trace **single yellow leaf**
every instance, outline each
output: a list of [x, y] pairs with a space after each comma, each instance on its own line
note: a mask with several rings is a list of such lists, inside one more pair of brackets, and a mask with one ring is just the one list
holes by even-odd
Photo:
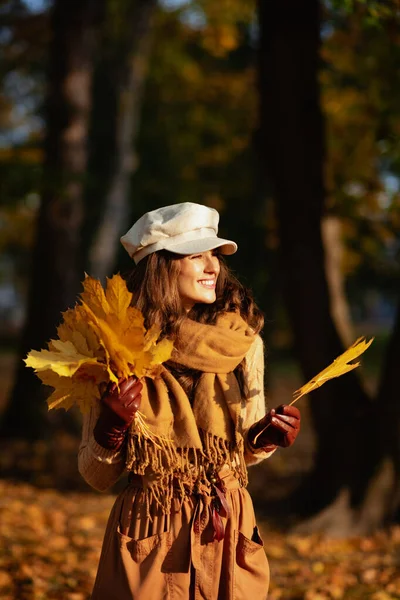
[[135, 327], [125, 331], [124, 335], [122, 335], [120, 340], [122, 344], [129, 348], [132, 353], [139, 353], [143, 351], [145, 347], [145, 343], [144, 332], [142, 328]]
[[121, 323], [120, 328], [122, 336], [129, 335], [130, 330], [135, 330], [140, 331], [140, 344], [144, 345], [144, 338], [145, 332], [144, 323], [144, 319], [141, 313], [137, 308], [133, 307], [129, 307], [126, 314], [126, 318], [124, 323]]
[[76, 348], [72, 341], [51, 340], [51, 344], [55, 351], [61, 353], [66, 357], [77, 358], [75, 357], [80, 355], [88, 357], [88, 355], [79, 353]]
[[76, 324], [71, 322], [75, 320], [74, 309], [70, 309], [63, 314], [63, 321], [57, 328], [57, 334], [60, 340], [65, 341], [70, 341], [72, 336], [73, 331], [77, 329], [75, 325]]
[[36, 373], [37, 375], [44, 385], [47, 385], [52, 387], [56, 387], [60, 381], [61, 377], [50, 368], [49, 369], [43, 370]]
[[150, 367], [152, 359], [152, 354], [149, 352], [142, 352], [137, 354], [131, 367], [132, 371], [130, 372], [135, 375], [139, 378], [143, 377], [143, 376], [148, 374], [147, 372]]
[[72, 332], [72, 336], [71, 341], [74, 346], [79, 353], [91, 357], [95, 356], [94, 355], [93, 351], [89, 349], [88, 344], [84, 336], [81, 332], [75, 330]]
[[336, 358], [330, 365], [310, 380], [310, 381], [294, 392], [292, 404], [304, 395], [323, 385], [326, 381], [340, 376], [358, 367], [360, 363], [349, 363], [362, 354], [372, 343], [375, 338], [371, 338], [367, 343], [365, 337], [360, 337], [343, 353]]
[[110, 312], [108, 303], [102, 286], [99, 280], [97, 280], [87, 275], [83, 283], [84, 291], [80, 295], [82, 302], [88, 306], [98, 318], [102, 319], [106, 318], [106, 315]]
[[107, 372], [104, 365], [98, 364], [86, 365], [82, 366], [72, 377], [61, 377], [51, 370], [42, 371], [37, 373], [43, 384], [56, 388], [48, 399], [49, 410], [55, 408], [63, 408], [68, 410], [74, 403], [78, 405], [82, 413], [87, 412], [94, 401], [100, 399], [100, 394], [99, 387], [100, 383], [107, 381]]
[[63, 408], [67, 410], [75, 404], [77, 404], [83, 414], [87, 413], [95, 401], [100, 399], [99, 385], [91, 380], [80, 380], [73, 378], [61, 377], [54, 391], [47, 400], [49, 410], [56, 408]]
[[98, 384], [109, 381], [107, 370], [107, 366], [103, 363], [97, 362], [92, 364], [86, 364], [82, 365], [78, 371], [74, 374], [73, 379], [77, 381], [91, 381]]
[[[61, 352], [54, 352], [46, 350], [40, 351], [31, 351], [25, 360], [26, 365], [38, 371], [46, 370], [50, 368], [59, 375], [62, 376], [71, 377], [83, 364], [88, 363], [88, 364], [97, 362], [96, 358], [90, 358], [75, 352], [74, 356], [71, 353], [65, 354]], [[67, 345], [72, 344], [69, 342], [59, 342]], [[55, 343], [53, 339], [52, 346]]]
[[146, 351], [150, 349], [157, 341], [161, 332], [159, 327], [156, 325], [152, 325], [145, 335], [144, 344], [144, 351]]
[[162, 339], [158, 344], [153, 346], [151, 350], [152, 356], [152, 360], [151, 365], [157, 365], [163, 363], [169, 360], [171, 356], [173, 348], [173, 342], [167, 339]]
[[[139, 378], [143, 376], [154, 377], [158, 375], [159, 371], [159, 366], [170, 358], [173, 350], [173, 344], [170, 340], [164, 339], [157, 344], [153, 341], [151, 345], [147, 351], [144, 351], [136, 355], [134, 366], [134, 374]], [[155, 332], [152, 332], [152, 338], [154, 341]]]
[[60, 339], [64, 341], [73, 340], [73, 334], [75, 331], [82, 334], [87, 344], [89, 350], [96, 356], [100, 358], [99, 354], [101, 346], [97, 335], [93, 327], [88, 326], [87, 318], [87, 314], [85, 309], [85, 305], [77, 305], [74, 309], [70, 309], [63, 313], [64, 322], [58, 327], [57, 332]]
[[[104, 364], [108, 373], [108, 380], [118, 383], [119, 376], [114, 372], [113, 367], [108, 349], [112, 345], [112, 340], [107, 340], [108, 344], [104, 343], [99, 325], [100, 321], [93, 312], [85, 303], [76, 307], [75, 310], [77, 317], [77, 324], [80, 330], [81, 331], [85, 331], [85, 337], [89, 344], [90, 349], [96, 348], [93, 351], [99, 362]], [[109, 328], [107, 326], [107, 332], [109, 332]], [[86, 329], [83, 328], [83, 322]]]
[[107, 278], [107, 284], [105, 296], [109, 306], [109, 314], [112, 314], [115, 319], [121, 323], [125, 321], [128, 309], [132, 300], [132, 294], [128, 290], [125, 282], [121, 276], [118, 273], [111, 278]]
[[129, 364], [133, 362], [132, 352], [124, 345], [120, 343], [118, 336], [113, 328], [104, 320], [96, 317], [96, 316], [87, 305], [86, 310], [91, 323], [97, 328], [99, 337], [108, 357], [109, 362], [118, 378], [124, 378], [129, 377], [131, 371]]
[[[299, 398], [323, 385], [326, 381], [340, 376], [358, 367], [360, 363], [349, 363], [362, 354], [372, 343], [375, 338], [371, 338], [367, 343], [365, 337], [360, 337], [343, 353], [336, 358], [331, 364], [299, 389], [294, 392], [293, 396], [294, 400], [289, 405], [293, 405]], [[270, 425], [269, 423], [265, 428], [258, 432], [253, 441], [254, 445], [258, 438]]]

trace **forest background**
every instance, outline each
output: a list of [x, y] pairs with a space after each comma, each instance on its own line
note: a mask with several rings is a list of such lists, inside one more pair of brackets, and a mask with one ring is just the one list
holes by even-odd
[[250, 471], [251, 487], [272, 567], [271, 599], [367, 598], [386, 600], [400, 597], [400, 410], [397, 375], [400, 350], [400, 8], [397, 1], [332, 0], [299, 2], [287, 0], [95, 0], [1, 0], [0, 5], [0, 323], [2, 518], [0, 561], [0, 591], [3, 598], [87, 598], [93, 580], [104, 524], [113, 496], [98, 496], [80, 479], [76, 466], [80, 421], [78, 413], [47, 412], [44, 389], [20, 360], [31, 348], [40, 349], [53, 336], [62, 311], [74, 304], [85, 272], [100, 278], [132, 268], [117, 239], [142, 212], [177, 202], [191, 201], [213, 206], [221, 212], [221, 234], [237, 241], [241, 250], [228, 262], [251, 289], [266, 316], [267, 393], [270, 406], [289, 401], [294, 390], [330, 363], [359, 335], [376, 336], [363, 361], [363, 368], [330, 383], [300, 402], [304, 426], [296, 445]]

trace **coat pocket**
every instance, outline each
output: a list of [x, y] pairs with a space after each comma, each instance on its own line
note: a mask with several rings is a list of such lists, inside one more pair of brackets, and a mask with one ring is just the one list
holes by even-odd
[[234, 600], [241, 600], [248, 597], [254, 600], [263, 600], [267, 599], [270, 575], [268, 561], [264, 550], [263, 543], [259, 535], [258, 529], [256, 526], [251, 540], [239, 531], [235, 531], [235, 559], [233, 571], [233, 593], [232, 595]]
[[122, 533], [118, 527], [117, 533], [120, 549], [129, 553], [132, 559], [137, 563], [141, 562], [151, 555], [153, 556], [153, 559], [164, 557], [171, 545], [171, 534], [169, 531], [158, 534], [142, 539], [136, 540]]
[[125, 592], [119, 596], [115, 594], [114, 598], [135, 598], [135, 600], [164, 600], [169, 596], [169, 586], [170, 582], [168, 576], [162, 572], [162, 567], [170, 547], [171, 533], [167, 532], [153, 535], [147, 538], [136, 540], [122, 534], [118, 527], [117, 532], [120, 559], [117, 568], [119, 580], [124, 582]]

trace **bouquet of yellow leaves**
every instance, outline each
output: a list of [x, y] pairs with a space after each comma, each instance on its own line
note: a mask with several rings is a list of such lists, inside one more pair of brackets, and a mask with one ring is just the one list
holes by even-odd
[[99, 385], [112, 381], [118, 384], [118, 380], [132, 375], [154, 377], [160, 365], [171, 357], [173, 343], [165, 338], [157, 343], [160, 333], [159, 327], [153, 326], [146, 332], [143, 316], [139, 310], [131, 306], [132, 295], [128, 290], [124, 281], [120, 275], [114, 275], [107, 283], [105, 291], [99, 281], [87, 275], [83, 283], [84, 290], [80, 296], [81, 303], [63, 313], [63, 321], [57, 329], [58, 339], [49, 341], [47, 350], [30, 351], [25, 361], [26, 365], [33, 368], [43, 383], [55, 389], [48, 399], [49, 409], [58, 408], [69, 409], [73, 404], [77, 404], [83, 413], [87, 412], [93, 402], [100, 399]]

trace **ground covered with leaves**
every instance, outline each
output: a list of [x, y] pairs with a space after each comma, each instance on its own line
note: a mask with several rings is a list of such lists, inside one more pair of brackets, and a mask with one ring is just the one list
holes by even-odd
[[[0, 599], [5, 600], [85, 600], [89, 598], [95, 576], [105, 525], [115, 496], [86, 492], [69, 493], [3, 480], [0, 485]], [[400, 526], [380, 532], [371, 537], [337, 540], [316, 536], [302, 537], [281, 534], [264, 527], [264, 539], [271, 566], [271, 579], [270, 600], [323, 600], [352, 599], [391, 600], [400, 597]]]

